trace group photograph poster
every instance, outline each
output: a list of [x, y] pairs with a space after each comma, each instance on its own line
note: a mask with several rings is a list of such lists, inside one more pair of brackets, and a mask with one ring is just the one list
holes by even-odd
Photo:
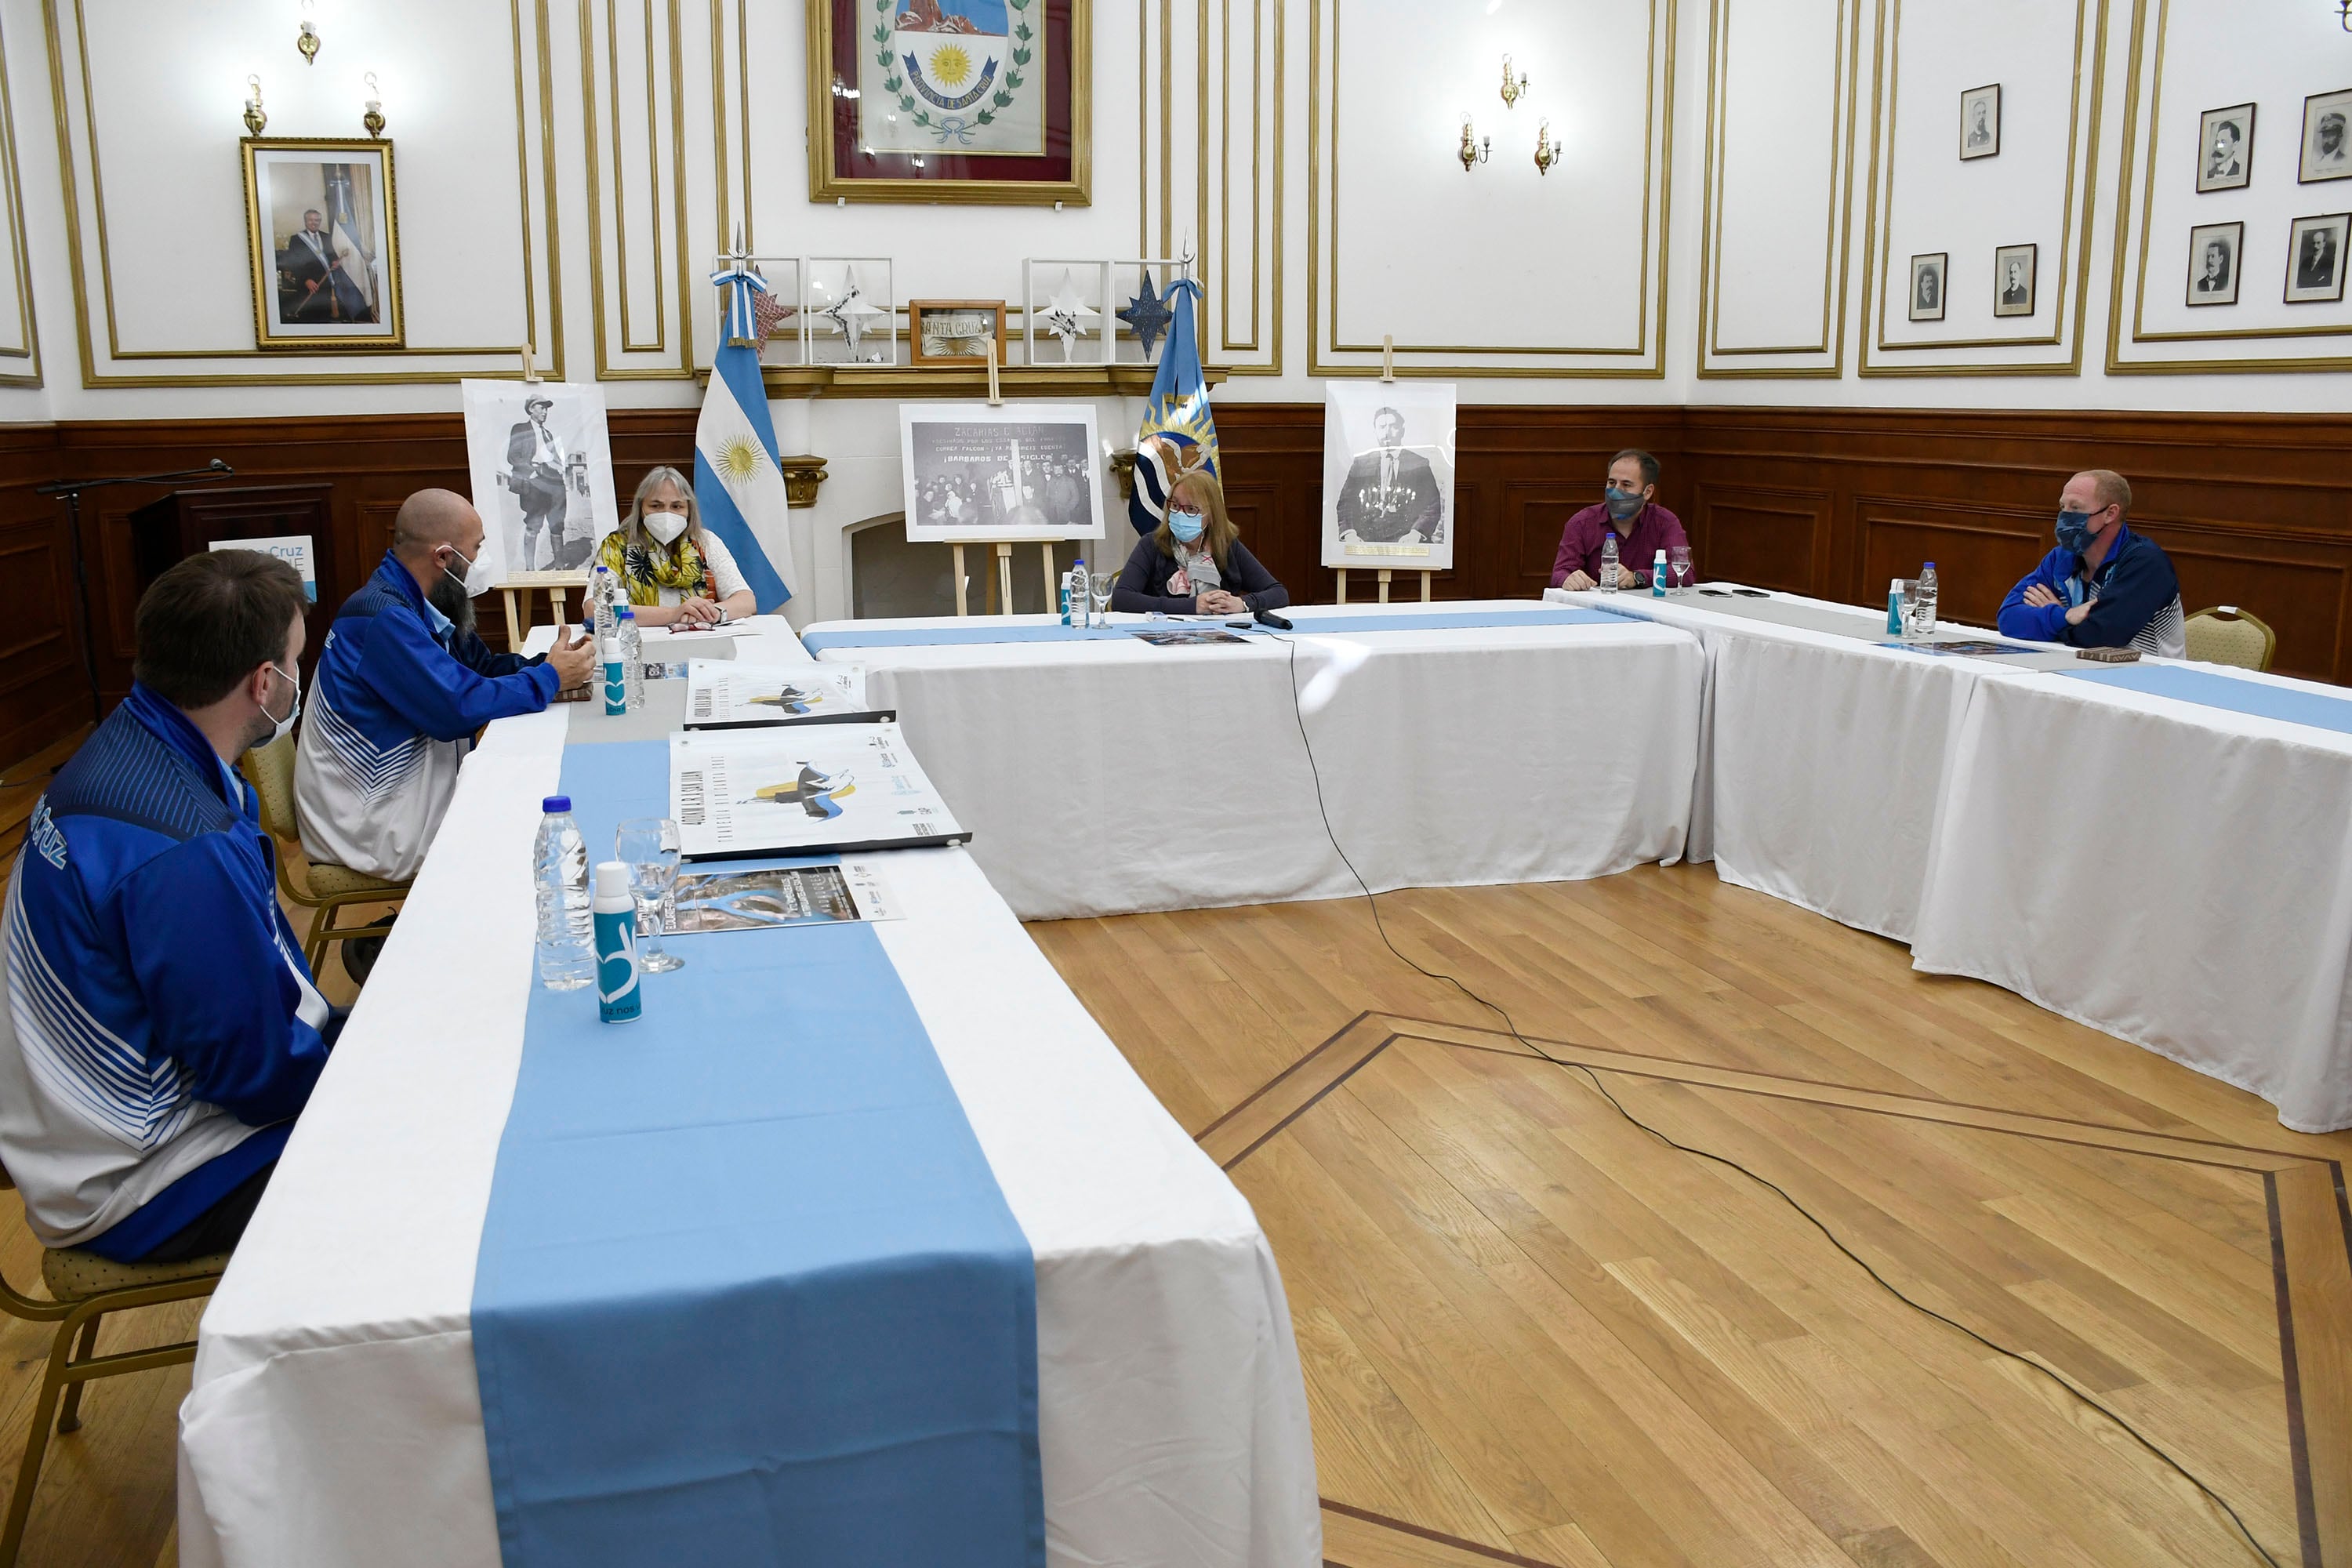
[[601, 388], [587, 384], [470, 379], [461, 383], [473, 501], [486, 526], [485, 546], [499, 578], [528, 572], [580, 570], [621, 521], [613, 483], [605, 407]]
[[1322, 564], [1328, 567], [1444, 572], [1453, 566], [1457, 398], [1454, 383], [1327, 383]]
[[1096, 411], [1092, 405], [1030, 404], [901, 405], [900, 426], [907, 536], [910, 542], [1035, 541], [1102, 538], [1104, 526]]

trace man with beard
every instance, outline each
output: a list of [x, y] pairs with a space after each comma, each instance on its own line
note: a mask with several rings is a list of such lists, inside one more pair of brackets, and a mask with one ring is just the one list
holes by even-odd
[[494, 655], [471, 630], [470, 599], [488, 587], [482, 521], [471, 503], [453, 492], [431, 489], [408, 497], [394, 520], [393, 544], [372, 578], [342, 605], [320, 652], [310, 722], [304, 725], [296, 773], [297, 804], [304, 848], [313, 858], [387, 879], [406, 881], [416, 874], [435, 837], [476, 731], [495, 719], [542, 710], [560, 689], [586, 680], [594, 657], [593, 642], [564, 628], [548, 656]]

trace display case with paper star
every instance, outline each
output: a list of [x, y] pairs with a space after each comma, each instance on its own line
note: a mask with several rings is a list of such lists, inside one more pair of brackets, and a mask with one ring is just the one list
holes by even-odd
[[1114, 264], [1101, 259], [1076, 260], [1030, 258], [1024, 261], [1024, 360], [1028, 365], [1099, 365], [1111, 363], [1111, 336], [1106, 331]]
[[894, 301], [891, 262], [884, 258], [810, 258], [805, 268], [805, 291], [800, 310], [804, 363], [890, 367], [898, 365], [898, 318]]
[[1090, 0], [809, 0], [807, 43], [809, 185], [813, 201], [1090, 205]]

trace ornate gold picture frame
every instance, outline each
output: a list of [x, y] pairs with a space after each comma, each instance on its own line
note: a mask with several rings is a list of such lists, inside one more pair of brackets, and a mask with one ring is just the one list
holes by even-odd
[[264, 350], [333, 353], [404, 347], [401, 310], [392, 142], [387, 139], [249, 138], [241, 141], [257, 344]]
[[1086, 205], [1090, 204], [1090, 0], [809, 0], [807, 46], [809, 183], [812, 201]]

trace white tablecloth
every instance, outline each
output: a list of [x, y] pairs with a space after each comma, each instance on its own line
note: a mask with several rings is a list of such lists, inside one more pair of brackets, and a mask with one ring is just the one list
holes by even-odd
[[[2352, 1126], [2352, 736], [2060, 677], [1980, 673], [1958, 731], [1913, 951], [1917, 968], [1979, 977], [2263, 1097], [2293, 1130], [2321, 1132]], [[2343, 689], [2231, 671], [2278, 686], [2305, 686], [2343, 698]]]
[[[971, 852], [1020, 917], [1044, 919], [1349, 896], [1360, 891], [1331, 837], [1373, 889], [1586, 879], [1680, 856], [1688, 818], [1701, 685], [1701, 652], [1686, 634], [1638, 622], [1315, 634], [1318, 619], [1381, 614], [1380, 605], [1296, 607], [1296, 640], [1165, 648], [1131, 639], [825, 648], [820, 658], [866, 665], [869, 703], [896, 710], [926, 771], [973, 838]], [[854, 621], [810, 626], [805, 633], [936, 626], [936, 622]], [[1527, 613], [1520, 602], [1433, 605], [1444, 613]]]
[[[178, 1550], [189, 1568], [494, 1568], [499, 1559], [468, 1322], [476, 1259], [497, 1148], [513, 1088], [530, 972], [532, 897], [527, 861], [541, 798], [555, 786], [565, 711], [501, 721], [467, 765], [430, 858], [202, 1326], [193, 1389], [182, 1409]], [[1280, 1277], [1247, 1203], [1154, 1100], [961, 849], [890, 856], [887, 873], [910, 918], [877, 926], [1036, 1259], [1040, 1421], [1050, 1562], [1309, 1568], [1319, 1560], [1319, 1520], [1304, 1393]]]

